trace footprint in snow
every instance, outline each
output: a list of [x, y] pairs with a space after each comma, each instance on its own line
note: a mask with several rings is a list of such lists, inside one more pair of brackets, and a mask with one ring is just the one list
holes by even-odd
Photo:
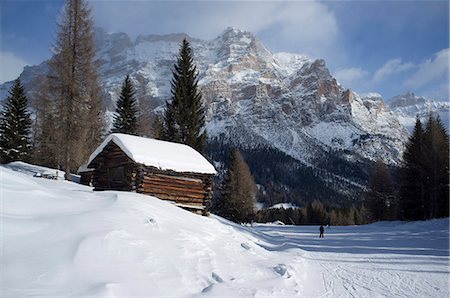
[[272, 269], [276, 274], [280, 276], [280, 277], [285, 276], [288, 278], [290, 278], [292, 276], [288, 270], [285, 264], [278, 264], [278, 265], [272, 268]]
[[[218, 283], [222, 283], [223, 281], [223, 280], [219, 275], [214, 272], [212, 272], [211, 276], [214, 281]], [[211, 283], [200, 292], [205, 293], [211, 290], [213, 287], [215, 283]]]
[[247, 250], [250, 250], [252, 248], [246, 243], [241, 243], [241, 247], [242, 247]]
[[217, 282], [222, 283], [223, 281], [223, 280], [219, 275], [214, 272], [212, 272], [212, 278]]
[[148, 218], [150, 217], [146, 218], [145, 223], [145, 225], [149, 225], [153, 227], [154, 228], [158, 229], [159, 228], [158, 225], [157, 221], [153, 218]]

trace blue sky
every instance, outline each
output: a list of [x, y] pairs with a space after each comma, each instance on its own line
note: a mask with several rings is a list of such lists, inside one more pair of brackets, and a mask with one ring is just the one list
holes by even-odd
[[[110, 1], [91, 1], [95, 24], [111, 32], [124, 31], [134, 38], [139, 34], [159, 34], [184, 32], [194, 37], [211, 39], [220, 34], [226, 27], [231, 26], [253, 32], [273, 52], [287, 52], [302, 53], [315, 58], [324, 58], [332, 73], [344, 87], [363, 93], [372, 91], [381, 93], [385, 99], [409, 91], [436, 99], [449, 100], [449, 1], [204, 1]], [[55, 0], [0, 0], [1, 18], [0, 23], [1, 33], [0, 56], [1, 65], [0, 82], [15, 79], [25, 65], [35, 65], [50, 57], [50, 50], [55, 34], [57, 17], [65, 1]]]

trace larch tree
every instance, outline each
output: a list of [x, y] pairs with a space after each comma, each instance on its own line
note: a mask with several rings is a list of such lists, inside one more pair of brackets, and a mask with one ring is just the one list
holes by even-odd
[[59, 168], [61, 163], [62, 157], [58, 140], [59, 139], [58, 132], [55, 128], [56, 118], [55, 103], [52, 99], [52, 94], [51, 96], [49, 81], [47, 77], [39, 77], [40, 81], [35, 97], [33, 105], [36, 117], [36, 124], [34, 128], [36, 137], [35, 142], [35, 148], [33, 156], [33, 161], [37, 164], [52, 168]]
[[193, 54], [188, 41], [184, 39], [180, 47], [179, 56], [172, 72], [173, 76], [171, 84], [171, 100], [166, 103], [166, 108], [164, 114], [164, 131], [162, 135], [163, 139], [188, 145], [203, 153], [206, 140], [205, 119], [205, 111], [203, 105], [202, 96], [198, 86], [198, 81], [196, 67], [193, 60]]
[[255, 207], [257, 192], [257, 188], [248, 166], [238, 149], [236, 149], [231, 151], [230, 164], [221, 187], [219, 199], [214, 207], [214, 212], [226, 218], [235, 222], [249, 222], [255, 217]]
[[50, 62], [50, 71], [47, 79], [49, 86], [49, 100], [53, 102], [52, 108], [54, 125], [52, 136], [58, 143], [58, 155], [62, 157], [60, 161], [65, 171], [65, 179], [70, 180], [70, 172], [83, 163], [95, 147], [100, 141], [104, 127], [103, 103], [98, 75], [94, 63], [95, 50], [93, 28], [93, 21], [91, 15], [91, 10], [85, 0], [67, 0], [58, 26], [58, 30], [54, 47], [54, 55]]
[[121, 93], [116, 105], [116, 113], [114, 116], [113, 127], [111, 131], [113, 133], [122, 133], [134, 135], [138, 135], [139, 128], [138, 125], [138, 119], [134, 86], [128, 74], [122, 84]]
[[2, 163], [6, 163], [19, 160], [26, 160], [29, 158], [31, 149], [30, 131], [31, 125], [31, 118], [30, 113], [28, 110], [28, 100], [24, 88], [21, 83], [20, 79], [16, 79], [4, 104], [3, 110], [0, 113], [0, 160]]

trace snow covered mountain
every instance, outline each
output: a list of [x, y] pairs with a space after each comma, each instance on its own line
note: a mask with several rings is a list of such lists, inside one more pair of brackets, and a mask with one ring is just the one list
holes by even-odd
[[[253, 163], [252, 171], [260, 180], [269, 177], [264, 168], [257, 174], [255, 168], [273, 158], [282, 158], [272, 168], [283, 164], [272, 180], [281, 179], [285, 176], [296, 177], [295, 181], [273, 182], [279, 185], [280, 192], [290, 192], [293, 198], [336, 198], [335, 193], [326, 192], [318, 197], [316, 185], [326, 185], [348, 198], [356, 194], [348, 189], [361, 189], [370, 173], [370, 162], [381, 158], [391, 165], [398, 164], [408, 133], [379, 96], [361, 96], [350, 90], [346, 90], [332, 77], [323, 60], [290, 53], [272, 53], [250, 32], [229, 28], [216, 38], [208, 41], [192, 38], [184, 34], [156, 35], [140, 35], [134, 41], [125, 33], [110, 34], [100, 29], [96, 30], [97, 57], [96, 61], [102, 80], [106, 107], [111, 115], [124, 78], [128, 73], [132, 77], [141, 103], [146, 102], [154, 113], [162, 113], [165, 102], [170, 96], [171, 71], [176, 59], [182, 39], [187, 37], [191, 43], [199, 75], [199, 83], [207, 108], [207, 128], [210, 141], [251, 150], [264, 147], [264, 159]], [[40, 79], [38, 74], [45, 74], [48, 68], [47, 61], [38, 66], [26, 67], [20, 76], [32, 99]], [[0, 97], [4, 98], [10, 83], [0, 84]], [[313, 173], [316, 183], [305, 182]], [[301, 183], [303, 191], [291, 193]], [[253, 152], [243, 152], [249, 160]], [[219, 164], [222, 157], [215, 155]], [[267, 147], [274, 152], [267, 154]], [[269, 206], [278, 202], [272, 201]]]
[[[250, 32], [229, 28], [214, 40], [206, 41], [188, 37], [193, 48], [202, 90], [208, 109], [208, 131], [210, 138], [220, 138], [249, 147], [257, 144], [276, 148], [306, 164], [312, 164], [317, 156], [329, 151], [339, 150], [349, 153], [349, 157], [362, 157], [374, 160], [381, 158], [391, 164], [397, 163], [407, 135], [397, 119], [379, 98], [363, 98], [349, 90], [344, 90], [330, 74], [323, 60], [314, 60], [301, 55], [282, 53], [273, 54]], [[134, 80], [141, 100], [148, 100], [156, 111], [169, 97], [171, 70], [177, 55], [180, 42], [187, 35], [181, 34], [139, 36], [134, 42], [124, 33], [109, 34], [99, 28], [96, 32], [97, 61], [103, 84], [108, 111], [113, 111], [121, 84], [126, 74], [130, 74]], [[26, 68], [21, 76], [26, 87], [32, 93], [36, 83], [31, 82], [38, 73], [46, 72], [46, 62], [39, 66]], [[10, 84], [5, 84], [0, 87], [2, 99]]]
[[420, 96], [418, 96], [413, 93], [406, 93], [393, 97], [389, 102], [389, 106], [397, 115], [400, 122], [411, 132], [414, 127], [417, 115], [421, 119], [422, 123], [425, 123], [430, 113], [437, 114], [441, 119], [448, 132], [449, 128], [450, 101], [440, 101], [430, 100]]

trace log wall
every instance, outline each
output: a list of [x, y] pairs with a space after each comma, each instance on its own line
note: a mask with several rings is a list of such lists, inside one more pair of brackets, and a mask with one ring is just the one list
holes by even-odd
[[[181, 173], [173, 171], [161, 170], [155, 167], [151, 167], [136, 163], [127, 156], [118, 146], [111, 142], [104, 149], [88, 166], [95, 169], [93, 176], [93, 185], [96, 190], [116, 190], [133, 191], [154, 196], [164, 200], [168, 200], [183, 208], [205, 215], [208, 215], [213, 193], [212, 186], [212, 175], [193, 173]], [[111, 177], [118, 173], [117, 170], [123, 167], [123, 178], [112, 181]]]
[[[104, 149], [89, 165], [95, 169], [93, 177], [93, 185], [96, 190], [120, 190], [131, 191], [136, 190], [136, 185], [135, 181], [137, 176], [136, 173], [137, 166], [118, 146], [113, 143], [109, 143]], [[116, 174], [123, 171], [122, 176]], [[113, 175], [117, 177], [113, 179]], [[120, 180], [116, 178], [120, 176]]]
[[212, 176], [210, 175], [194, 173], [180, 173], [172, 171], [164, 171], [151, 167], [141, 167], [140, 180], [138, 184], [138, 192], [152, 195], [164, 200], [168, 200], [173, 202], [180, 206], [193, 211], [198, 211], [198, 213], [207, 214], [209, 209], [212, 197]]

